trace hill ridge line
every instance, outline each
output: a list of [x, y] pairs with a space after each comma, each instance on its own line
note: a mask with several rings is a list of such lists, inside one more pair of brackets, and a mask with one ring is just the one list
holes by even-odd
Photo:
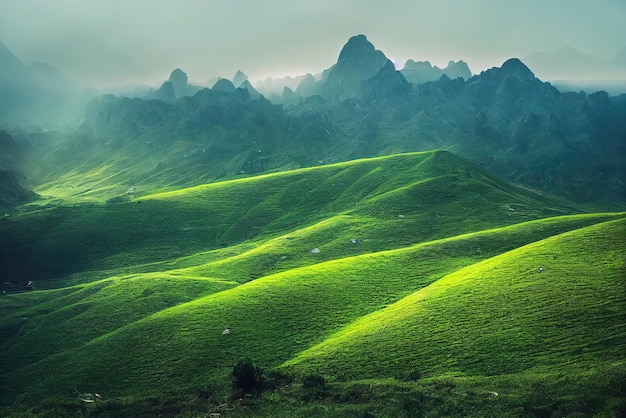
[[[332, 265], [355, 259], [377, 257], [395, 253], [399, 254], [432, 245], [467, 239], [478, 236], [487, 235], [491, 232], [520, 228], [526, 225], [539, 224], [546, 221], [567, 218], [592, 218], [597, 214], [579, 214], [577, 215], [567, 215], [524, 222], [508, 226], [454, 236], [416, 244], [408, 247], [346, 257], [283, 271], [258, 278], [229, 289], [202, 297], [161, 310], [90, 340], [83, 345], [88, 345], [107, 338], [133, 326], [167, 314], [172, 310], [177, 310], [183, 307], [205, 303], [211, 299], [218, 299], [227, 297], [229, 292], [240, 292], [252, 286], [260, 286], [270, 282], [279, 281], [281, 277], [296, 272], [313, 269], [333, 267]], [[592, 226], [609, 222], [615, 222], [622, 219], [600, 221], [581, 228], [577, 228], [546, 238], [526, 244], [520, 248], [551, 238]], [[610, 213], [597, 215], [600, 216], [626, 216], [626, 212], [620, 212], [616, 214]], [[518, 248], [493, 256], [498, 257]], [[461, 268], [463, 269], [475, 265], [476, 263]], [[492, 258], [490, 258], [477, 262], [481, 263]]]
[[[429, 245], [433, 245], [485, 235], [501, 230], [515, 229], [534, 224], [541, 224], [550, 221], [556, 221], [564, 219], [585, 218], [590, 218], [608, 216], [614, 216], [618, 218], [626, 215], [626, 212], [606, 212], [600, 213], [563, 215], [526, 221], [510, 225], [471, 232], [424, 242], [415, 243], [405, 247], [383, 250], [362, 254], [353, 255], [336, 259], [328, 260], [317, 263], [275, 273], [270, 274], [242, 284], [241, 285], [247, 284], [263, 278], [292, 271], [309, 268], [314, 266], [318, 267], [330, 263], [339, 263], [343, 261], [360, 258], [368, 258], [374, 256], [411, 251]], [[336, 218], [344, 217], [350, 215], [342, 214], [338, 215], [305, 227], [270, 239], [257, 246], [230, 257], [209, 262], [201, 265], [170, 270], [167, 272], [182, 272], [200, 267], [198, 266], [224, 263], [230, 260], [244, 257], [247, 255], [256, 253], [262, 248], [270, 245], [272, 241], [279, 240], [304, 230], [317, 227], [318, 225], [327, 223]], [[597, 223], [609, 222], [614, 220], [598, 221]], [[389, 193], [395, 190], [384, 193]]]
[[517, 254], [523, 254], [533, 247], [589, 230], [608, 225], [622, 223], [626, 226], [626, 218], [603, 221], [586, 226], [567, 231], [536, 241], [527, 244], [463, 267], [450, 273], [420, 289], [380, 309], [367, 314], [360, 317], [335, 332], [323, 341], [302, 351], [279, 366], [279, 368], [288, 367], [295, 365], [306, 359], [306, 353], [316, 350], [328, 344], [359, 332], [361, 323], [369, 321], [378, 321], [383, 322], [385, 317], [389, 312], [400, 311], [401, 307], [418, 303], [434, 292], [442, 293], [446, 290], [469, 280], [474, 280], [470, 273], [471, 269], [481, 271], [498, 264], [501, 260]]
[[387, 160], [406, 158], [410, 156], [429, 155], [434, 156], [438, 154], [444, 154], [455, 155], [447, 150], [437, 149], [436, 150], [400, 153], [388, 155], [369, 157], [329, 164], [309, 167], [304, 167], [291, 170], [274, 172], [234, 179], [212, 182], [184, 188], [149, 194], [141, 197], [141, 199], [154, 199], [166, 197], [170, 197], [185, 191], [199, 190], [214, 187], [223, 187], [231, 184], [244, 183], [256, 180], [262, 180], [274, 177], [287, 177], [290, 175], [296, 175], [322, 169], [328, 169], [353, 166], [365, 162], [373, 162]]

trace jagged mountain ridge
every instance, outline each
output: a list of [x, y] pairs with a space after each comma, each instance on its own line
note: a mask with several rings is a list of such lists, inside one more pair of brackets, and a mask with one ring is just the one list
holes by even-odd
[[472, 74], [467, 64], [463, 61], [453, 62], [455, 61], [449, 61], [448, 65], [442, 69], [436, 66], [432, 66], [428, 61], [418, 62], [411, 60], [407, 60], [401, 72], [409, 82], [416, 85], [431, 81], [437, 81], [443, 74], [452, 79], [461, 77], [466, 80], [471, 78]]
[[[237, 87], [228, 79], [219, 79], [211, 89], [202, 89], [191, 95], [176, 96], [171, 80], [169, 100], [101, 96], [87, 107], [83, 126], [63, 142], [37, 143], [37, 151], [29, 154], [30, 164], [43, 174], [28, 183], [40, 184], [44, 176], [46, 183], [39, 193], [54, 196], [60, 188], [71, 186], [73, 196], [109, 198], [138, 185], [144, 193], [165, 188], [182, 187], [228, 178], [399, 152], [449, 149], [511, 180], [559, 194], [581, 202], [624, 201], [626, 176], [626, 101], [601, 93], [564, 93], [538, 79], [518, 58], [467, 79], [463, 77], [452, 79], [444, 74], [436, 81], [414, 85], [378, 50], [362, 35], [351, 38], [341, 51], [337, 63], [329, 68], [320, 79], [306, 76], [297, 91], [285, 90], [283, 106], [266, 100], [247, 79]], [[183, 71], [175, 70], [170, 78], [185, 88], [191, 88]]]
[[[443, 76], [436, 81], [414, 86], [362, 35], [350, 39], [339, 55], [338, 63], [332, 67], [318, 94], [302, 98], [291, 91], [290, 102], [280, 107], [252, 94], [248, 88], [238, 88], [223, 78], [213, 89], [203, 89], [194, 96], [182, 98], [164, 112], [148, 117], [154, 109], [164, 107], [148, 101], [135, 101], [139, 120], [122, 111], [128, 99], [111, 99], [92, 104], [86, 118], [86, 125], [104, 137], [111, 132], [130, 137], [153, 135], [152, 142], [186, 139], [205, 149], [215, 144], [217, 134], [207, 129], [220, 125], [228, 136], [233, 158], [239, 159], [220, 176], [227, 176], [308, 165], [397, 152], [447, 148], [515, 181], [584, 201], [611, 199], [623, 200], [626, 175], [626, 105], [604, 93], [562, 93], [549, 84], [541, 81], [518, 59], [507, 60], [501, 67], [488, 70], [467, 80]], [[101, 117], [102, 111], [93, 110], [105, 105], [107, 115], [122, 114], [132, 127], [122, 125], [119, 117]], [[155, 130], [169, 133], [161, 140]], [[224, 155], [206, 156], [207, 162]], [[203, 162], [196, 162], [199, 170]]]

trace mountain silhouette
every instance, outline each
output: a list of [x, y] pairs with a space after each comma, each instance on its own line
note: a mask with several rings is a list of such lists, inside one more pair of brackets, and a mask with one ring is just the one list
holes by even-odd
[[442, 69], [436, 66], [432, 66], [429, 61], [419, 61], [407, 60], [401, 72], [408, 81], [415, 85], [437, 80], [444, 74], [451, 79], [459, 78], [468, 79], [472, 76], [472, 74], [467, 64], [463, 61], [449, 61], [448, 65]]
[[[80, 146], [82, 157], [90, 161], [95, 157], [103, 164], [125, 150], [122, 160], [135, 168], [134, 183], [193, 185], [217, 179], [319, 164], [400, 152], [448, 149], [511, 180], [583, 202], [626, 201], [626, 101], [601, 93], [564, 93], [537, 78], [528, 66], [516, 57], [470, 78], [442, 75], [435, 81], [413, 84], [362, 34], [349, 39], [340, 52], [337, 62], [322, 74], [303, 76], [296, 90], [284, 86], [279, 106], [264, 98], [247, 79], [238, 88], [229, 79], [220, 79], [213, 86], [179, 98], [174, 85], [185, 86], [186, 75], [176, 70], [160, 90], [161, 100], [102, 96], [87, 107], [83, 131], [68, 141], [74, 144], [96, 144], [95, 149], [88, 145]], [[47, 158], [43, 147], [37, 164], [53, 169], [66, 157], [61, 152]], [[124, 169], [121, 161], [115, 170]]]
[[323, 87], [323, 94], [331, 98], [342, 99], [353, 97], [357, 94], [361, 82], [372, 77], [389, 61], [382, 51], [376, 50], [374, 46], [368, 41], [365, 35], [358, 35], [349, 39], [340, 52], [337, 62], [330, 71]]

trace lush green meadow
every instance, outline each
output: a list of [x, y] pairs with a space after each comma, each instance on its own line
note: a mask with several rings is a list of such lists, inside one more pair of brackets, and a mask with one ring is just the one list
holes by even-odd
[[[1, 411], [6, 416], [129, 416], [206, 416], [212, 412], [228, 416], [465, 416], [563, 416], [579, 414], [613, 416], [625, 412], [624, 395], [626, 330], [626, 213], [602, 213], [499, 180], [451, 154], [439, 151], [379, 157], [131, 197], [123, 203], [105, 203], [105, 198], [71, 199], [57, 205], [32, 206], [21, 214], [0, 220], [3, 255], [15, 261], [11, 270], [37, 279], [37, 291], [4, 293], [0, 299]], [[237, 362], [248, 357], [265, 370], [266, 390], [242, 398], [231, 386], [230, 373]], [[92, 403], [79, 400], [84, 392], [103, 395]]]

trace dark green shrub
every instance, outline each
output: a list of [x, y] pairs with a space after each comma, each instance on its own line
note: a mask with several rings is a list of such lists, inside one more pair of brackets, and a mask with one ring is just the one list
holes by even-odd
[[304, 377], [302, 381], [303, 392], [305, 400], [310, 401], [320, 399], [327, 394], [327, 385], [326, 381], [324, 377], [318, 374], [311, 374]]
[[416, 369], [412, 369], [408, 374], [406, 380], [411, 381], [416, 381], [420, 379], [421, 379], [421, 373], [420, 371]]
[[231, 375], [233, 388], [246, 394], [260, 391], [263, 387], [264, 382], [263, 369], [256, 366], [252, 360], [247, 358], [239, 361], [233, 368]]
[[302, 381], [303, 388], [309, 389], [322, 388], [322, 389], [326, 387], [326, 382], [324, 377], [318, 374], [312, 374], [304, 377]]

